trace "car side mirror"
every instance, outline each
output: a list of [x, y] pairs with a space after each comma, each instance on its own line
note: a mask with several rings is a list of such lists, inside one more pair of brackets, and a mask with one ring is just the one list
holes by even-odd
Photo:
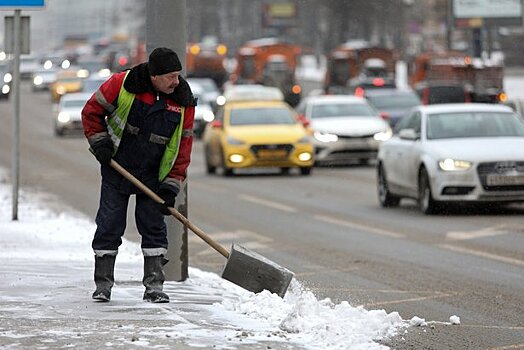
[[304, 115], [300, 114], [297, 116], [297, 120], [298, 119], [300, 123], [302, 123], [305, 128], [309, 127], [311, 123], [310, 122]]
[[409, 129], [404, 129], [400, 130], [398, 135], [401, 139], [412, 140], [417, 140], [419, 137], [415, 131], [414, 129], [408, 128]]

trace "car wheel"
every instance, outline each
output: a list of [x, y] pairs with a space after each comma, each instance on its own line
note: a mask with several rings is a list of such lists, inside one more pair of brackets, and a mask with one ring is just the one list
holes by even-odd
[[206, 173], [209, 174], [215, 174], [216, 172], [216, 167], [212, 165], [209, 159], [209, 151], [206, 149], [204, 153], [205, 162], [206, 166]]
[[377, 172], [377, 189], [379, 202], [382, 207], [395, 207], [399, 205], [401, 198], [393, 194], [389, 191], [389, 187], [387, 181], [385, 171], [382, 164], [379, 164]]
[[224, 155], [223, 151], [221, 152], [222, 156], [222, 164], [221, 164], [223, 171], [223, 175], [227, 177], [229, 177], [233, 175], [233, 169], [229, 167], [226, 166], [225, 158]]
[[55, 130], [55, 135], [58, 136], [63, 136], [64, 134], [64, 130], [60, 128], [56, 127]]
[[312, 167], [301, 167], [300, 170], [301, 175], [310, 175], [312, 171]]
[[438, 210], [438, 206], [437, 202], [433, 198], [430, 183], [429, 176], [425, 168], [421, 168], [419, 173], [418, 188], [418, 201], [419, 209], [425, 214], [435, 214]]

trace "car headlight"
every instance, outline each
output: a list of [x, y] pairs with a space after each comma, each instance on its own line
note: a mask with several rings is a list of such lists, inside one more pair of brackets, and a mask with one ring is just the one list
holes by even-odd
[[43, 82], [43, 78], [40, 76], [35, 76], [33, 80], [33, 84], [39, 86], [37, 85], [41, 85]]
[[467, 170], [472, 167], [472, 163], [468, 161], [451, 159], [452, 158], [448, 158], [446, 159], [441, 160], [437, 163], [439, 164], [439, 168], [444, 171], [462, 171]]
[[2, 94], [8, 94], [10, 90], [10, 86], [6, 84], [2, 86]]
[[315, 139], [321, 142], [327, 143], [330, 142], [334, 142], [338, 141], [338, 136], [334, 134], [315, 131], [314, 134]]
[[245, 141], [239, 140], [230, 136], [227, 137], [227, 141], [229, 144], [236, 145], [241, 145], [245, 143], [243, 142]]
[[3, 79], [5, 83], [10, 83], [12, 81], [12, 77], [11, 73], [7, 73], [5, 74]]
[[60, 95], [62, 95], [66, 93], [66, 91], [65, 87], [64, 87], [60, 85], [60, 87], [59, 85], [56, 89], [56, 93]]
[[62, 123], [66, 123], [70, 120], [70, 116], [69, 113], [65, 112], [60, 112], [58, 115], [57, 120]]
[[204, 121], [209, 122], [213, 121], [214, 119], [214, 115], [213, 111], [209, 110], [205, 110], [203, 113], [203, 117]]
[[374, 134], [374, 139], [377, 141], [386, 141], [392, 137], [392, 132], [391, 128], [389, 128], [385, 131]]

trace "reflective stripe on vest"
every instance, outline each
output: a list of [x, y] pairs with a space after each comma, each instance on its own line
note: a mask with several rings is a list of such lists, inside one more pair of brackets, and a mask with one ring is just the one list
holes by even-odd
[[178, 155], [180, 143], [182, 137], [182, 133], [183, 129], [182, 127], [184, 122], [185, 108], [181, 106], [181, 118], [180, 122], [166, 147], [160, 164], [159, 175], [159, 181], [163, 181], [167, 176], [171, 170]]
[[[135, 95], [127, 91], [124, 87], [125, 80], [129, 71], [127, 71], [119, 93], [116, 110], [107, 118], [108, 130], [114, 145], [114, 155], [117, 151], [127, 123], [127, 119], [133, 103]], [[160, 163], [159, 172], [159, 181], [163, 181], [167, 176], [171, 170], [175, 162], [178, 155], [181, 140], [184, 121], [185, 108], [181, 106], [181, 117], [180, 122], [175, 131], [168, 142]]]

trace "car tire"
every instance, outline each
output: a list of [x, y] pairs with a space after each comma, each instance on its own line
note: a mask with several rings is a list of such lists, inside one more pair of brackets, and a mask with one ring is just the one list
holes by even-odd
[[312, 169], [312, 167], [301, 167], [300, 170], [300, 174], [305, 176], [310, 175], [311, 175]]
[[380, 163], [377, 168], [377, 190], [379, 202], [382, 207], [396, 207], [399, 205], [401, 198], [393, 194], [389, 191], [389, 187], [387, 181], [386, 174], [382, 164]]
[[429, 176], [426, 169], [422, 167], [419, 172], [418, 187], [418, 205], [421, 212], [427, 215], [434, 214], [438, 212], [438, 203], [434, 200], [432, 195], [430, 183]]
[[225, 158], [224, 155], [223, 151], [221, 152], [222, 156], [222, 162], [221, 166], [223, 170], [223, 175], [227, 177], [233, 176], [234, 175], [233, 170], [232, 168], [226, 166]]
[[53, 130], [56, 132], [54, 132], [56, 136], [60, 136], [60, 137], [64, 135], [64, 130], [60, 128], [57, 127]]

